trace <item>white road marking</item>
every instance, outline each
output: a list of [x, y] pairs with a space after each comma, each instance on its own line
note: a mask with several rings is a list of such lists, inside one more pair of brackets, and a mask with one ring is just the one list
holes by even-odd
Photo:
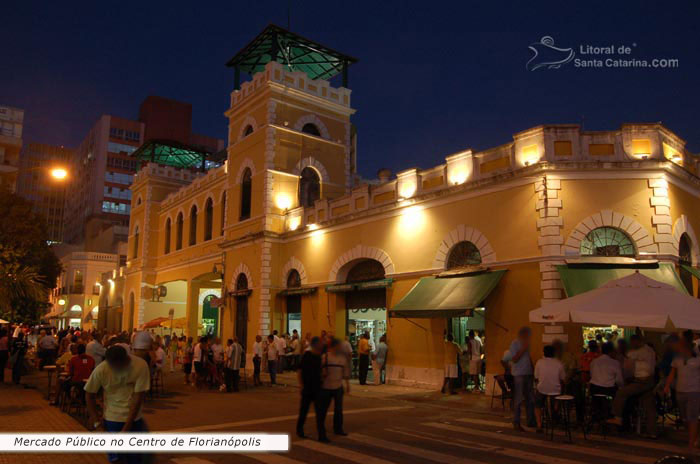
[[373, 446], [387, 449], [393, 451], [404, 453], [419, 457], [425, 459], [445, 464], [485, 464], [484, 462], [450, 455], [403, 444], [389, 441], [361, 434], [354, 433], [345, 438]]
[[[279, 422], [290, 420], [296, 420], [298, 416], [296, 415], [281, 416], [250, 420], [197, 426], [176, 429], [164, 430], [162, 432], [176, 433], [181, 432], [193, 432], [202, 431], [223, 429], [231, 427], [236, 427], [254, 425]], [[414, 409], [414, 406], [397, 406], [393, 407], [389, 407], [367, 408], [344, 411], [344, 415], [378, 412], [398, 411], [399, 410]], [[315, 413], [309, 413], [307, 417], [315, 417]], [[333, 412], [329, 411], [328, 416], [332, 416]]]
[[609, 459], [615, 459], [635, 464], [646, 463], [653, 464], [657, 459], [647, 457], [639, 456], [600, 449], [589, 446], [580, 446], [572, 444], [553, 443], [543, 439], [536, 439], [507, 434], [491, 432], [447, 424], [434, 422], [420, 424], [423, 425], [440, 429], [464, 433], [493, 439], [513, 442], [536, 447], [568, 451]]
[[393, 462], [354, 451], [344, 448], [321, 443], [317, 441], [305, 440], [301, 440], [292, 443], [292, 447], [297, 446], [303, 447], [315, 451], [360, 464], [394, 464]]
[[[588, 440], [594, 444], [602, 444], [607, 442], [636, 447], [652, 449], [670, 453], [683, 454], [687, 453], [687, 448], [653, 441], [647, 441], [619, 438], [621, 437], [607, 436], [603, 441], [593, 440]], [[483, 425], [499, 427], [512, 427], [511, 423], [479, 419], [465, 418], [460, 418], [459, 422], [469, 423], [477, 425]], [[571, 432], [576, 436], [583, 437], [583, 434], [579, 432]], [[557, 431], [556, 434], [563, 434], [563, 432]]]
[[[449, 440], [434, 438], [439, 436], [421, 431], [421, 435], [396, 429], [391, 429], [390, 431], [420, 439], [432, 441], [451, 446], [473, 450], [486, 451], [490, 453], [502, 455], [520, 459], [530, 460], [534, 462], [546, 462], [549, 464], [573, 464], [588, 463], [588, 460], [582, 461], [577, 461], [566, 459], [525, 451], [521, 449], [514, 449], [501, 446], [489, 446], [479, 442], [466, 440], [461, 438], [450, 438]], [[431, 435], [432, 437], [426, 436]]]

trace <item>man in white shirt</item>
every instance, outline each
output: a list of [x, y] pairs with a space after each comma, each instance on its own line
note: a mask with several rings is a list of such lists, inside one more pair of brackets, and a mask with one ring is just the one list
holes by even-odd
[[276, 334], [279, 332], [276, 330], [273, 332], [274, 336], [274, 342], [278, 357], [277, 364], [277, 373], [283, 372], [285, 367], [284, 363], [286, 350], [287, 346], [287, 342], [284, 336], [280, 337]]
[[483, 347], [480, 339], [475, 334], [474, 330], [470, 330], [468, 335], [469, 367], [469, 374], [471, 377], [474, 385], [473, 392], [483, 392], [479, 378], [481, 370], [481, 358]]
[[647, 345], [641, 337], [635, 334], [630, 339], [631, 349], [626, 358], [634, 364], [634, 380], [618, 390], [613, 401], [613, 413], [615, 417], [607, 421], [620, 427], [623, 423], [623, 413], [627, 400], [633, 397], [638, 397], [641, 405], [644, 410], [647, 424], [646, 429], [647, 435], [656, 437], [656, 405], [653, 391], [655, 386], [654, 377], [656, 362], [656, 355], [653, 349]]
[[263, 348], [262, 337], [257, 334], [255, 343], [253, 345], [253, 354], [254, 376], [254, 386], [263, 385], [260, 378], [261, 368], [261, 364], [263, 356]]
[[545, 407], [549, 407], [547, 404], [547, 397], [560, 395], [562, 391], [562, 385], [566, 377], [563, 364], [555, 357], [556, 351], [554, 346], [548, 345], [544, 347], [544, 357], [537, 361], [534, 372], [534, 377], [537, 382], [535, 401], [536, 408], [535, 413], [538, 434], [542, 432], [542, 412]]
[[590, 367], [590, 373], [591, 377], [590, 384], [590, 391], [591, 395], [599, 394], [614, 397], [618, 387], [622, 387], [624, 383], [623, 373], [619, 362], [615, 359], [611, 358], [610, 355], [614, 350], [614, 346], [611, 342], [607, 342], [602, 345], [602, 355], [591, 362]]
[[225, 352], [224, 370], [225, 374], [225, 384], [227, 392], [239, 392], [240, 371], [241, 363], [243, 353], [243, 349], [236, 338], [228, 340]]
[[86, 354], [93, 358], [95, 362], [95, 366], [99, 365], [103, 361], [105, 353], [105, 349], [99, 340], [100, 337], [98, 333], [91, 337], [91, 341], [86, 345]]

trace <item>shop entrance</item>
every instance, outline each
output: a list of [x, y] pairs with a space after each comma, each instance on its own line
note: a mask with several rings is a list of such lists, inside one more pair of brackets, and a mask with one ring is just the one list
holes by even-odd
[[[301, 331], [301, 310], [302, 305], [301, 294], [286, 294], [286, 332], [291, 335], [295, 329], [301, 338], [303, 335]], [[287, 289], [292, 290], [301, 288], [301, 278], [299, 273], [296, 269], [292, 269], [287, 278]]]
[[209, 336], [219, 335], [219, 307], [211, 305], [211, 300], [215, 298], [215, 295], [209, 295], [204, 298], [202, 306], [202, 322], [204, 333]]

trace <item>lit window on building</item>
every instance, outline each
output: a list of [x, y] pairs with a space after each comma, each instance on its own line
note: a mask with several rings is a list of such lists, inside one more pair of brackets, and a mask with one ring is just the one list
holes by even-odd
[[600, 227], [589, 232], [581, 242], [580, 249], [580, 254], [586, 256], [622, 257], [626, 256], [635, 257], [635, 248], [630, 238], [623, 232], [617, 229], [610, 227]]

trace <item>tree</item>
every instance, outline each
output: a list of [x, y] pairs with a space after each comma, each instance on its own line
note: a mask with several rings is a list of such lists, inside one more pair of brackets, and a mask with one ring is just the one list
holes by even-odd
[[35, 322], [39, 317], [37, 309], [46, 305], [49, 290], [53, 288], [61, 271], [61, 263], [49, 245], [45, 219], [32, 211], [32, 203], [14, 194], [7, 192], [0, 192], [0, 264], [0, 308], [6, 316], [12, 317], [18, 314], [25, 322]]

